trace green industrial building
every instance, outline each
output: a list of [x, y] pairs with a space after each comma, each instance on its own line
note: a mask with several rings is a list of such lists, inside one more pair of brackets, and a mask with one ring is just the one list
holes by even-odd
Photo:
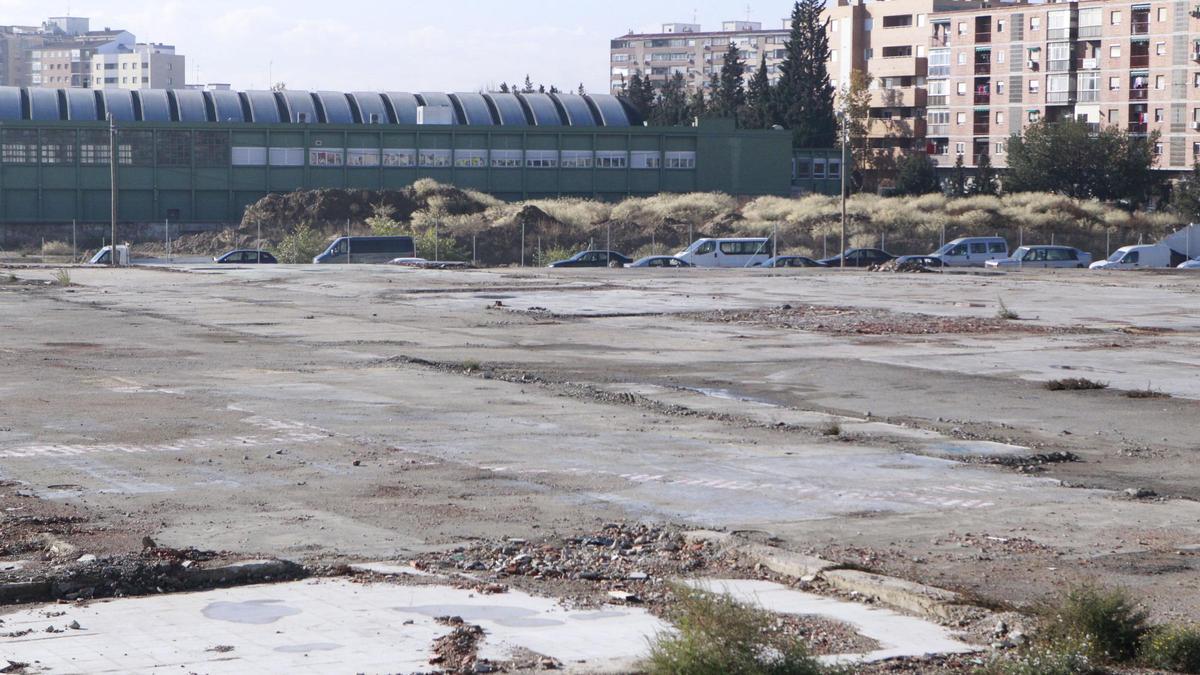
[[719, 191], [737, 195], [788, 195], [798, 190], [836, 193], [840, 167], [836, 151], [793, 156], [788, 132], [739, 130], [728, 120], [703, 120], [693, 127], [647, 128], [627, 103], [609, 95], [537, 94], [443, 94], [296, 92], [67, 90], [0, 87], [0, 222], [6, 224], [100, 223], [110, 219], [109, 115], [117, 126], [118, 219], [127, 223], [230, 223], [240, 221], [244, 208], [270, 193], [317, 188], [398, 189], [425, 177], [509, 199], [575, 196], [612, 200], [661, 192]]

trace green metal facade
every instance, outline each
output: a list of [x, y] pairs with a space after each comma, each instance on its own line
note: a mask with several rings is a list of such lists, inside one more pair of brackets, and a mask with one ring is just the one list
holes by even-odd
[[[406, 125], [353, 125], [125, 123], [118, 130], [119, 219], [123, 222], [231, 223], [240, 221], [244, 208], [270, 193], [316, 188], [399, 189], [425, 177], [509, 199], [562, 196], [579, 196], [610, 200], [662, 192], [719, 191], [737, 195], [790, 195], [793, 159], [788, 132], [738, 130], [727, 120], [711, 120], [694, 127], [666, 128], [634, 127], [505, 127]], [[0, 124], [0, 223], [106, 222], [110, 217], [109, 141], [107, 124], [92, 122], [23, 122]], [[384, 165], [396, 150], [405, 148], [415, 160], [407, 165]], [[572, 168], [562, 166], [569, 156], [589, 158]], [[496, 167], [494, 157], [523, 157]], [[627, 160], [600, 165], [602, 159], [623, 155]], [[635, 153], [650, 165], [633, 167]], [[553, 163], [531, 161], [535, 157], [554, 157]], [[359, 158], [365, 165], [351, 167], [349, 158]]]

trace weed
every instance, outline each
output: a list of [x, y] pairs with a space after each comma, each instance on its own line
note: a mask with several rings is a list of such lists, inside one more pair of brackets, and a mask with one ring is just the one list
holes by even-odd
[[1032, 648], [1021, 653], [1014, 658], [998, 657], [978, 671], [979, 675], [1089, 675], [1102, 672], [1095, 667], [1082, 649], [1070, 649], [1061, 646]]
[[325, 237], [308, 223], [301, 223], [293, 228], [292, 232], [287, 235], [280, 241], [279, 250], [280, 259], [284, 262], [290, 264], [301, 264], [308, 263], [323, 251], [327, 245]]
[[41, 249], [41, 255], [46, 256], [69, 256], [73, 254], [72, 247], [67, 242], [61, 241], [49, 241], [43, 243]]
[[73, 285], [69, 271], [65, 269], [60, 269], [55, 272], [54, 278], [57, 285], [65, 287]]
[[1008, 307], [1005, 303], [1002, 298], [998, 298], [999, 308], [997, 312], [997, 318], [1004, 320], [1020, 320], [1020, 315]]
[[1148, 666], [1181, 673], [1200, 673], [1200, 626], [1167, 626], [1153, 629], [1142, 646], [1142, 659]]
[[1055, 646], [1067, 645], [1096, 662], [1128, 663], [1138, 656], [1139, 646], [1150, 631], [1146, 614], [1126, 591], [1085, 584], [1070, 589], [1039, 607], [1040, 633], [1044, 644]]
[[1064, 379], [1047, 381], [1043, 386], [1050, 391], [1076, 391], [1099, 390], [1107, 389], [1109, 385], [1107, 383], [1103, 383], [1083, 378], [1068, 378]]
[[1125, 392], [1125, 397], [1132, 399], [1162, 399], [1171, 398], [1171, 394], [1158, 390], [1152, 389], [1149, 383], [1145, 389], [1131, 390]]
[[19, 278], [14, 274], [10, 273], [7, 277], [7, 282], [10, 283], [15, 283], [19, 282]]
[[841, 436], [843, 432], [843, 430], [839, 421], [833, 420], [823, 427], [821, 431], [824, 436], [834, 437]]
[[545, 267], [552, 263], [570, 258], [578, 251], [575, 249], [566, 247], [556, 246], [557, 247], [544, 248], [534, 252], [533, 259], [534, 265], [538, 267]]
[[675, 585], [676, 602], [671, 611], [671, 618], [679, 631], [659, 634], [652, 643], [646, 671], [651, 675], [715, 675], [729, 673], [744, 675], [818, 675], [831, 672], [810, 655], [802, 643], [777, 631], [770, 613], [738, 603], [728, 596]]
[[473, 373], [482, 369], [479, 360], [469, 359], [461, 362], [461, 368], [468, 373]]

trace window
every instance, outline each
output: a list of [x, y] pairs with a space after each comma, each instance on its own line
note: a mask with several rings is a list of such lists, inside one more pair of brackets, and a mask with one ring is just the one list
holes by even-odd
[[623, 151], [596, 151], [596, 167], [603, 169], [623, 169], [628, 167], [628, 154]]
[[1164, 41], [1160, 41], [1156, 43], [1156, 55], [1161, 56], [1166, 55], [1166, 45]]
[[212, 131], [196, 131], [194, 136], [193, 160], [196, 167], [224, 167], [231, 165], [230, 148], [230, 138], [228, 132]]
[[1119, 121], [1119, 109], [1110, 109], [1108, 112], [1108, 122], [1111, 124], [1117, 124]]
[[382, 165], [385, 167], [411, 167], [416, 165], [416, 151], [413, 149], [391, 149], [385, 148], [382, 152]]
[[[267, 164], [268, 154], [267, 148], [263, 147], [250, 147], [242, 146], [232, 148], [232, 164], [235, 166], [264, 166]], [[105, 146], [105, 159], [103, 163], [107, 163], [107, 146]]]
[[966, 62], [966, 52], [960, 50], [957, 54], [957, 59], [958, 65], [964, 65]]
[[965, 124], [966, 116], [964, 112], [957, 112], [956, 115], [956, 124], [961, 125]]
[[1035, 31], [1040, 30], [1041, 24], [1041, 18], [1038, 16], [1034, 16], [1030, 18], [1030, 30]]
[[1004, 32], [1006, 22], [1003, 18], [996, 21], [996, 32], [1000, 33]]
[[3, 134], [3, 143], [0, 147], [0, 159], [6, 164], [36, 164], [38, 160], [38, 153], [37, 130], [4, 129]]
[[997, 80], [995, 83], [995, 90], [997, 95], [1003, 95], [1005, 91], [1005, 82], [1001, 80]]
[[452, 162], [452, 152], [447, 149], [420, 149], [418, 152], [418, 158], [419, 166], [427, 168], [442, 168], [451, 166]]
[[965, 151], [965, 144], [961, 142], [955, 143], [955, 151], [957, 155], [963, 155]]
[[794, 174], [797, 179], [806, 179], [810, 177], [811, 173], [811, 161], [807, 158], [794, 158]]
[[1028, 85], [1028, 89], [1030, 93], [1035, 94], [1039, 93], [1040, 89], [1040, 84], [1039, 80], [1035, 79], [1031, 79]]
[[1005, 120], [1005, 116], [1003, 112], [996, 112], [996, 125], [1002, 125]]
[[1030, 123], [1037, 123], [1040, 119], [1040, 111], [1036, 110], [1030, 110], [1028, 113], [1027, 118]]
[[1167, 19], [1167, 13], [1166, 8], [1160, 6], [1157, 10], [1157, 21], [1161, 22], [1165, 22]]
[[1110, 58], [1119, 59], [1121, 56], [1121, 45], [1111, 45], [1109, 50], [1110, 54]]
[[721, 253], [727, 255], [758, 255], [770, 250], [768, 241], [722, 241], [719, 245]]
[[592, 151], [566, 150], [561, 152], [561, 168], [584, 169], [592, 168], [594, 163], [594, 155]]
[[962, 22], [960, 21], [957, 25], [957, 31], [959, 35], [967, 35], [967, 26], [966, 22]]
[[1154, 154], [1157, 156], [1161, 156], [1163, 152], [1163, 143], [1159, 142], [1154, 145]]
[[1110, 24], [1114, 26], [1120, 25], [1122, 21], [1121, 13], [1119, 10], [1111, 11], [1110, 18]]
[[683, 151], [681, 152], [667, 152], [665, 156], [665, 167], [670, 170], [694, 169], [696, 166], [696, 152]]
[[1005, 153], [1006, 148], [1006, 144], [1003, 142], [996, 142], [995, 145], [995, 154], [1000, 155]]
[[656, 151], [632, 151], [630, 159], [630, 166], [634, 169], [658, 169], [662, 167], [662, 158], [660, 153]]
[[557, 168], [559, 159], [558, 152], [553, 150], [528, 150], [525, 154], [526, 166], [530, 168], [540, 169]]
[[1005, 63], [1006, 59], [1006, 52], [1003, 50], [998, 50], [995, 56], [996, 63]]
[[882, 52], [882, 56], [885, 58], [890, 58], [907, 57], [912, 56], [913, 50], [912, 46], [908, 45], [896, 46], [883, 47]]
[[824, 179], [826, 175], [826, 160], [821, 158], [814, 158], [813, 169], [813, 178], [818, 179]]
[[454, 154], [454, 166], [461, 168], [485, 168], [488, 164], [488, 154], [486, 150], [472, 149], [455, 149]]
[[969, 249], [971, 254], [986, 254], [988, 248], [986, 243], [982, 242], [973, 242], [969, 244]]
[[1110, 91], [1116, 91], [1120, 90], [1120, 86], [1121, 78], [1116, 76], [1109, 77], [1109, 87], [1108, 87]]
[[344, 165], [345, 159], [345, 152], [341, 149], [319, 148], [313, 148], [309, 150], [309, 165], [316, 167], [339, 167]]
[[380, 151], [376, 149], [353, 148], [346, 151], [346, 165], [350, 167], [376, 167], [380, 166]]
[[74, 131], [54, 130], [46, 130], [42, 132], [41, 147], [41, 164], [73, 164], [75, 160], [75, 135]]
[[960, 96], [965, 96], [967, 89], [967, 83], [961, 81], [957, 83], [957, 88], [956, 93]]
[[304, 148], [269, 148], [267, 151], [267, 164], [271, 166], [304, 166]]
[[885, 29], [889, 28], [908, 27], [912, 26], [913, 22], [913, 18], [912, 15], [906, 14], [904, 15], [895, 15], [883, 17], [882, 25]]
[[840, 179], [841, 175], [841, 159], [830, 159], [828, 163], [828, 170], [827, 174], [829, 179], [832, 180]]
[[1164, 108], [1155, 108], [1154, 111], [1154, 122], [1162, 122], [1164, 119]]

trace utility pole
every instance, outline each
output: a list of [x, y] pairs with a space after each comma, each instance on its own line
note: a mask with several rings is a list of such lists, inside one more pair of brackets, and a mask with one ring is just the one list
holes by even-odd
[[840, 268], [844, 269], [846, 265], [845, 255], [846, 251], [847, 209], [847, 176], [848, 172], [847, 159], [847, 151], [849, 131], [849, 109], [844, 103], [841, 113], [842, 123], [841, 166], [841, 180], [840, 184], [841, 200]]
[[109, 140], [111, 221], [110, 266], [114, 267], [118, 266], [118, 254], [116, 240], [118, 209], [118, 173], [117, 169], [118, 159], [117, 132], [116, 121], [111, 111], [107, 116], [109, 124]]

